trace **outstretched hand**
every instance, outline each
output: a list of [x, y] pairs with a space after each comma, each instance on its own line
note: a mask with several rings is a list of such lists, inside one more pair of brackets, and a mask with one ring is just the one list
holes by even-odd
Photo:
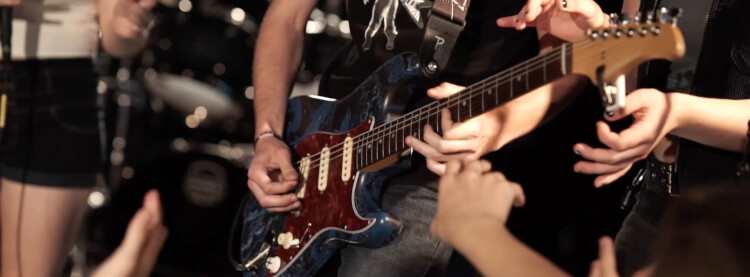
[[[489, 113], [485, 113], [469, 120], [458, 123], [452, 121], [450, 111], [445, 108], [441, 113], [441, 123], [442, 136], [434, 131], [434, 126], [426, 125], [423, 132], [423, 142], [411, 136], [407, 137], [406, 143], [418, 152], [426, 157], [426, 166], [433, 172], [439, 175], [443, 175], [446, 169], [446, 162], [452, 160], [474, 160], [478, 159], [488, 152], [499, 149], [503, 143], [498, 139], [503, 135], [502, 129], [504, 117], [502, 113], [502, 107]], [[465, 89], [465, 87], [449, 83], [444, 83], [427, 91], [428, 96], [438, 100], [448, 97]]]
[[160, 203], [158, 190], [149, 190], [144, 197], [142, 208], [137, 211], [131, 220], [127, 228], [125, 236], [119, 247], [95, 270], [91, 276], [96, 277], [143, 277], [150, 276], [160, 251], [169, 233], [163, 223], [162, 207]]
[[654, 89], [639, 89], [628, 95], [626, 99], [627, 105], [612, 116], [605, 117], [609, 121], [616, 121], [632, 115], [634, 119], [633, 125], [618, 133], [613, 132], [605, 122], [601, 121], [597, 123], [597, 134], [599, 139], [607, 148], [595, 148], [583, 143], [575, 144], [573, 150], [587, 160], [574, 164], [574, 172], [596, 175], [600, 175], [593, 181], [596, 188], [613, 182], [627, 173], [634, 163], [647, 157], [661, 139], [674, 129], [678, 124], [675, 118], [670, 113], [672, 109], [669, 95]]
[[498, 26], [520, 30], [530, 27], [536, 27], [540, 37], [546, 34], [550, 34], [561, 39], [568, 41], [576, 41], [581, 39], [585, 36], [585, 31], [591, 28], [604, 27], [609, 24], [609, 16], [603, 12], [597, 3], [592, 0], [528, 0], [527, 4], [521, 9], [517, 15], [503, 17], [497, 20]]
[[440, 180], [439, 185], [437, 213], [431, 225], [431, 230], [434, 235], [453, 245], [458, 234], [457, 229], [475, 219], [496, 221], [504, 225], [513, 206], [519, 207], [524, 205], [525, 201], [523, 190], [519, 184], [507, 180], [501, 172], [490, 172], [492, 166], [487, 160], [460, 161], [452, 160], [447, 163], [445, 175]]

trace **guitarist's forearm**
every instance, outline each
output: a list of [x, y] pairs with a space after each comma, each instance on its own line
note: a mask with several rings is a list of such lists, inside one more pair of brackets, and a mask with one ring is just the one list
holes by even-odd
[[255, 123], [256, 136], [261, 133], [271, 131], [279, 135], [283, 134], [284, 120], [288, 98], [293, 80], [300, 66], [303, 52], [304, 28], [309, 14], [316, 2], [315, 0], [277, 0], [272, 3], [267, 12], [261, 25], [257, 46], [254, 57], [253, 72], [253, 79], [255, 92], [254, 99]]

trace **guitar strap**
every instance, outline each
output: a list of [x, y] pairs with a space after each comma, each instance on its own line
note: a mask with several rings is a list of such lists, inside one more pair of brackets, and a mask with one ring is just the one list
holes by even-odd
[[466, 17], [471, 0], [435, 0], [428, 18], [419, 54], [421, 67], [423, 74], [428, 77], [433, 78], [439, 75], [445, 68], [450, 58], [454, 45], [460, 34], [466, 24]]

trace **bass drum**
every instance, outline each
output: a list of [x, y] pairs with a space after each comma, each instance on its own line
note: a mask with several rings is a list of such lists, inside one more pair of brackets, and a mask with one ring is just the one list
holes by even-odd
[[252, 156], [252, 147], [202, 144], [184, 153], [175, 151], [151, 162], [133, 166], [133, 177], [123, 182], [118, 190], [114, 192], [106, 205], [93, 211], [89, 218], [89, 252], [102, 259], [117, 247], [122, 239], [128, 223], [135, 212], [140, 208], [145, 192], [154, 188], [159, 190], [164, 213], [164, 221], [169, 233], [152, 276], [240, 276], [227, 260], [228, 240], [234, 217], [244, 196], [248, 193], [246, 185], [247, 179], [246, 167]]
[[237, 6], [209, 0], [182, 0], [170, 1], [164, 0], [154, 11], [154, 23], [148, 47], [135, 63], [137, 67], [135, 78], [139, 79], [149, 99], [149, 107], [160, 120], [160, 126], [154, 131], [169, 136], [181, 136], [193, 141], [212, 142], [223, 140], [250, 142], [253, 138], [252, 119], [252, 70], [253, 56], [260, 18], [265, 10], [265, 1], [255, 1]]

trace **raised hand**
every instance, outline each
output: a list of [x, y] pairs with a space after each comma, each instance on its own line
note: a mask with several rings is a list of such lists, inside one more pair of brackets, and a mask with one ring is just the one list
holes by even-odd
[[[441, 124], [442, 136], [436, 133], [433, 126], [426, 125], [423, 134], [424, 142], [410, 136], [406, 138], [406, 143], [420, 153], [426, 157], [428, 169], [440, 176], [444, 173], [447, 160], [475, 160], [489, 152], [499, 149], [502, 144], [498, 139], [501, 134], [502, 122], [504, 117], [492, 112], [486, 113], [461, 123], [453, 123], [450, 113], [447, 109], [442, 111]], [[427, 91], [429, 96], [436, 99], [442, 99], [461, 91], [464, 87], [448, 83], [442, 83], [441, 85]]]
[[437, 213], [431, 225], [431, 230], [434, 235], [444, 240], [450, 244], [454, 242], [455, 228], [459, 228], [475, 219], [486, 220], [495, 220], [504, 225], [511, 210], [512, 206], [522, 206], [525, 202], [525, 197], [522, 188], [516, 183], [507, 180], [504, 175], [499, 172], [490, 172], [491, 164], [486, 160], [460, 161], [452, 160], [447, 163], [445, 175], [440, 179], [439, 188]]
[[628, 128], [618, 133], [613, 132], [606, 123], [601, 121], [597, 123], [597, 134], [600, 141], [609, 148], [594, 148], [583, 143], [575, 144], [573, 150], [587, 160], [578, 162], [574, 166], [574, 172], [598, 175], [593, 184], [598, 187], [611, 183], [626, 174], [634, 162], [641, 160], [647, 157], [661, 139], [678, 125], [677, 121], [671, 113], [672, 108], [670, 94], [666, 94], [654, 89], [641, 89], [633, 92], [627, 96], [625, 108], [605, 118], [609, 121], [616, 121], [632, 114], [634, 120], [633, 124]]
[[91, 276], [98, 277], [143, 277], [150, 276], [164, 242], [167, 238], [168, 232], [166, 228], [163, 224], [163, 216], [162, 209], [159, 198], [159, 193], [155, 190], [149, 190], [144, 197], [142, 208], [137, 211], [128, 225], [125, 236], [122, 242], [110, 257], [109, 257], [93, 272]]
[[145, 35], [152, 18], [150, 11], [156, 4], [156, 0], [113, 0], [117, 2], [114, 7], [114, 11], [112, 21], [112, 26], [115, 33], [122, 38], [129, 39], [138, 38]]
[[530, 27], [536, 27], [540, 37], [546, 34], [550, 34], [561, 39], [568, 41], [574, 41], [579, 40], [585, 36], [585, 30], [591, 28], [604, 27], [609, 24], [609, 16], [592, 0], [528, 0], [527, 4], [521, 9], [517, 15], [503, 17], [497, 20], [498, 26], [520, 30]]
[[292, 164], [290, 148], [284, 142], [274, 137], [267, 137], [259, 140], [255, 145], [256, 152], [248, 170], [248, 187], [254, 195], [261, 206], [272, 212], [281, 212], [288, 211], [299, 208], [301, 204], [295, 193], [289, 193], [296, 188], [298, 180], [298, 173]]

